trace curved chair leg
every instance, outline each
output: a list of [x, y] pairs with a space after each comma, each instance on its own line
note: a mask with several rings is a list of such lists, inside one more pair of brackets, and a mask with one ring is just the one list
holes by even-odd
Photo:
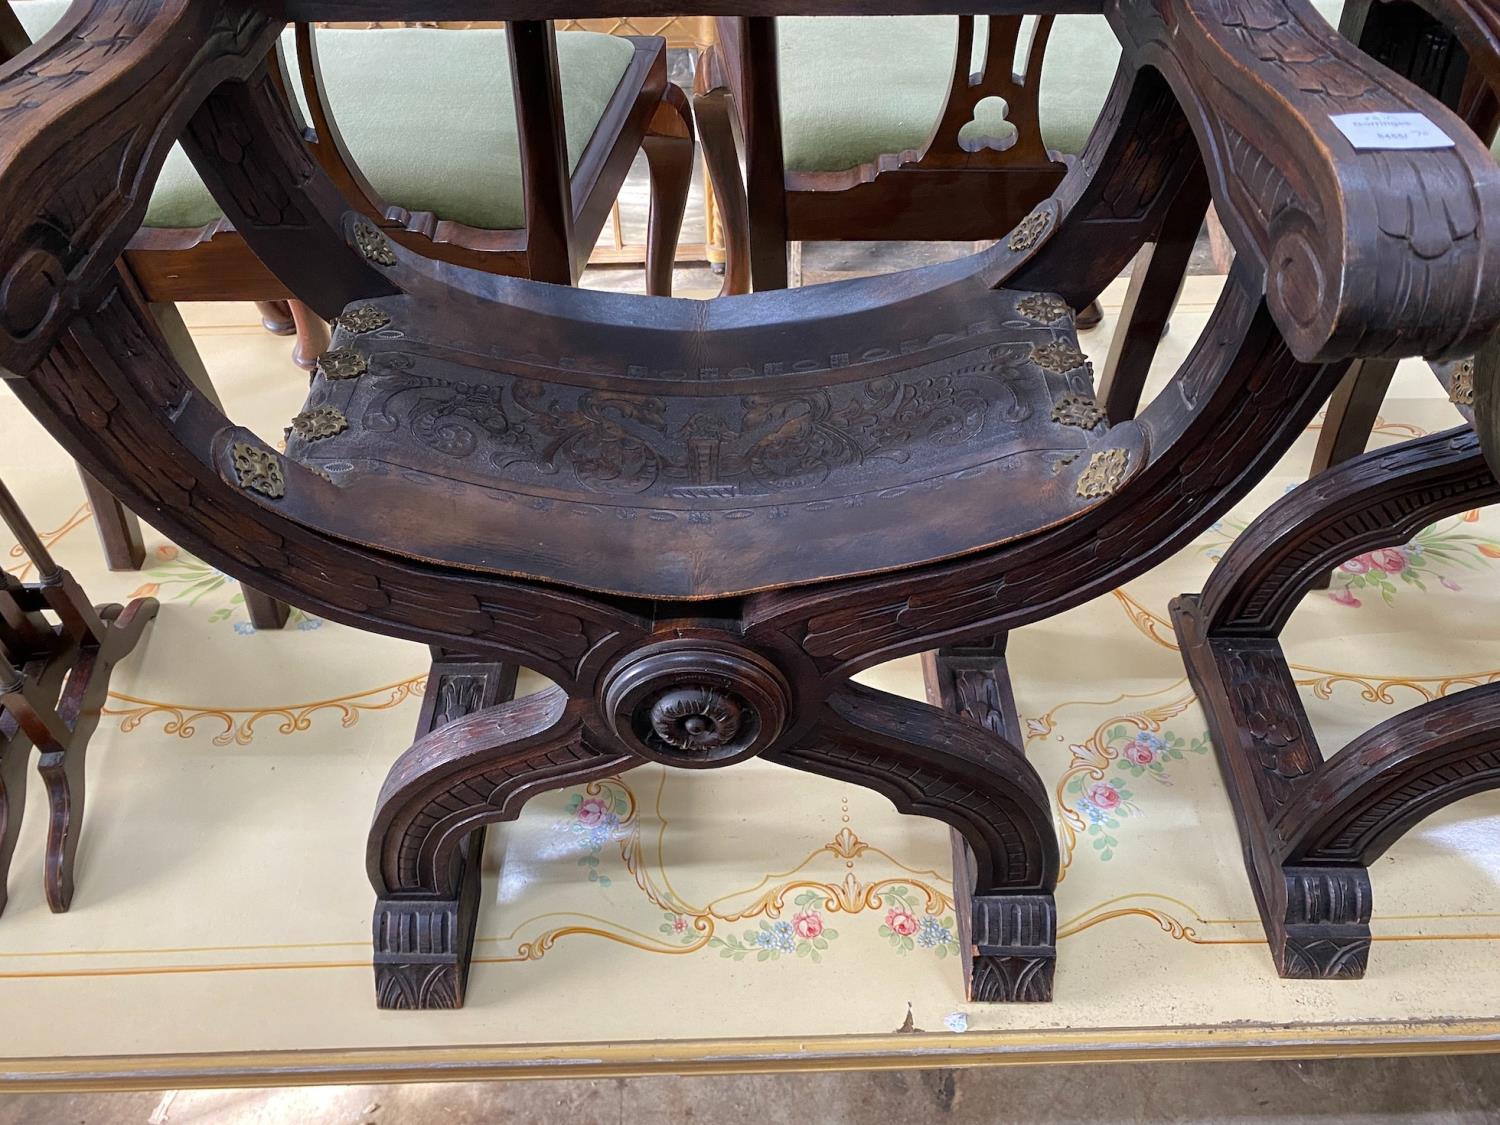
[[694, 114], [701, 139], [708, 176], [720, 214], [725, 243], [724, 274], [720, 295], [744, 294], [750, 291], [750, 245], [748, 206], [734, 132], [734, 104], [728, 85], [716, 71], [718, 60], [716, 52], [709, 50], [700, 55], [695, 75]]
[[676, 252], [691, 185], [695, 148], [693, 121], [686, 96], [678, 86], [669, 82], [642, 141], [650, 172], [650, 201], [646, 262], [646, 287], [648, 295], [671, 296]]
[[261, 317], [262, 327], [269, 333], [279, 336], [292, 336], [296, 331], [296, 326], [288, 300], [256, 301], [255, 303]]
[[829, 695], [821, 724], [799, 743], [764, 754], [766, 758], [794, 768], [865, 786], [889, 798], [899, 811], [941, 819], [955, 831], [955, 893], [969, 998], [978, 1001], [1043, 1001], [1051, 999], [1055, 960], [1056, 921], [1053, 895], [1059, 868], [1059, 852], [1046, 788], [1019, 750], [991, 731], [940, 709], [846, 682]]
[[528, 798], [545, 791], [609, 775], [634, 765], [638, 760], [590, 746], [577, 706], [557, 687], [513, 702], [514, 666], [440, 658], [429, 675], [418, 740], [393, 767], [381, 792], [369, 838], [368, 871], [378, 897], [373, 920], [375, 980], [378, 1006], [387, 1009], [458, 1008], [463, 1004], [473, 939], [485, 825], [515, 818]]
[[1401, 832], [1444, 803], [1500, 780], [1500, 746], [1490, 741], [1499, 709], [1495, 692], [1477, 689], [1415, 709], [1362, 736], [1325, 764], [1277, 638], [1299, 600], [1336, 561], [1363, 550], [1399, 542], [1435, 519], [1500, 499], [1500, 484], [1488, 469], [1473, 431], [1465, 427], [1354, 458], [1312, 479], [1271, 506], [1228, 550], [1199, 596], [1183, 595], [1171, 604], [1174, 622], [1193, 687], [1203, 707], [1236, 815], [1247, 865], [1275, 963], [1283, 977], [1356, 979], [1365, 973], [1370, 943], [1371, 887], [1364, 866]]
[[[30, 707], [34, 717], [27, 737], [42, 751], [37, 766], [49, 801], [49, 822], [44, 861], [44, 890], [51, 911], [61, 913], [69, 908], [73, 892], [73, 870], [84, 809], [85, 756], [89, 740], [98, 723], [113, 666], [136, 646], [147, 623], [157, 614], [158, 604], [154, 598], [137, 599], [122, 609], [118, 604], [99, 607], [97, 614], [103, 625], [102, 641], [80, 645], [69, 667], [66, 685], [53, 716], [45, 716], [40, 708]], [[13, 700], [17, 707], [29, 707], [29, 701]], [[29, 726], [23, 717], [21, 727]]]
[[7, 901], [8, 872], [15, 851], [26, 800], [27, 769], [31, 743], [20, 731], [19, 726], [10, 714], [0, 714], [0, 915], [4, 911]]
[[293, 360], [300, 369], [311, 371], [316, 368], [318, 357], [328, 350], [331, 340], [330, 326], [314, 312], [300, 301], [293, 300], [288, 302], [297, 335], [297, 343], [293, 351]]

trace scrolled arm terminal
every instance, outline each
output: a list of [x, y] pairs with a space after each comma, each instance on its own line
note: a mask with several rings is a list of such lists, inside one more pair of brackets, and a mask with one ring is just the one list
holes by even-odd
[[[1255, 256], [1266, 269], [1270, 310], [1298, 359], [1313, 363], [1362, 356], [1453, 355], [1472, 350], [1500, 314], [1500, 167], [1454, 113], [1361, 53], [1329, 26], [1306, 0], [1111, 0], [1107, 15], [1136, 63], [1161, 70], [1188, 111], [1207, 161], [1216, 206], [1239, 251]], [[1363, 113], [1416, 114], [1426, 118], [1453, 143], [1425, 149], [1355, 146], [1334, 118]]]

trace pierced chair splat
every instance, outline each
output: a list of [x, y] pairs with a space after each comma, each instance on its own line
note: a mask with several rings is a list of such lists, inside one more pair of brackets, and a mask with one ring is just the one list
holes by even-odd
[[[308, 156], [263, 59], [283, 20], [332, 14], [336, 0], [225, 3], [195, 0], [86, 0], [70, 11], [71, 30], [0, 73], [0, 104], [28, 121], [0, 137], [0, 352], [21, 398], [101, 481], [213, 564], [331, 620], [435, 646], [431, 707], [383, 786], [369, 837], [378, 1002], [396, 1008], [457, 1006], [465, 997], [484, 827], [515, 818], [531, 795], [650, 763], [720, 769], [753, 756], [869, 788], [955, 832], [955, 884], [969, 993], [980, 1000], [1047, 1000], [1053, 991], [1058, 850], [1048, 793], [1019, 748], [1004, 659], [1006, 633], [1099, 595], [1177, 550], [1253, 485], [1313, 416], [1353, 356], [1460, 351], [1500, 324], [1500, 173], [1471, 136], [1442, 152], [1358, 153], [1336, 146], [1327, 111], [1409, 110], [1452, 124], [1448, 111], [1341, 42], [1303, 0], [1214, 1], [1114, 0], [1106, 6], [1125, 53], [1108, 109], [1059, 189], [990, 250], [964, 261], [862, 281], [706, 302], [664, 302], [496, 277], [411, 253], [349, 204]], [[112, 265], [136, 225], [167, 137], [177, 132], [238, 231], [298, 298], [340, 326], [283, 453], [233, 422], [188, 378], [146, 306]], [[1069, 311], [1089, 304], [1178, 206], [1211, 190], [1241, 253], [1209, 326], [1173, 383], [1138, 419], [1112, 426], [1102, 417]], [[852, 684], [856, 671], [934, 648], [930, 705]], [[1382, 219], [1441, 189], [1451, 222], [1443, 245], [1387, 235]], [[549, 690], [512, 700], [517, 665], [551, 679]], [[412, 0], [365, 0], [369, 19], [414, 14]], [[528, 0], [525, 15], [601, 14]], [[39, 218], [39, 200], [56, 198], [78, 210]]]

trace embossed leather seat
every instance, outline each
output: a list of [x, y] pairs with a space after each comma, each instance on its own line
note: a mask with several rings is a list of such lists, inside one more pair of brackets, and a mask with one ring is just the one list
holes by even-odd
[[[962, 554], [1077, 516], [1115, 489], [1132, 462], [1132, 446], [1109, 438], [1067, 304], [1055, 295], [996, 290], [970, 276], [919, 294], [877, 278], [844, 283], [822, 291], [815, 334], [797, 332], [797, 298], [675, 302], [641, 324], [638, 301], [577, 289], [537, 305], [523, 286], [447, 300], [439, 316], [416, 294], [358, 304], [337, 322], [334, 343], [290, 432], [287, 454], [338, 484], [335, 496], [286, 496], [283, 508], [357, 537], [360, 512], [402, 512], [404, 540], [425, 545], [426, 554], [463, 567], [546, 577], [584, 588], [645, 597], [710, 598]], [[766, 551], [768, 537], [786, 538], [787, 550]]]

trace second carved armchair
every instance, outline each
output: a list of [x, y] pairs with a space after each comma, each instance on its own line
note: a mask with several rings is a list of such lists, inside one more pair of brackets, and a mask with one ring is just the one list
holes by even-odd
[[[1102, 14], [1044, 14], [1042, 5], [1018, 6], [1032, 14], [792, 17], [773, 20], [717, 19], [718, 41], [700, 61], [697, 107], [704, 151], [725, 214], [728, 292], [785, 287], [789, 241], [964, 241], [998, 239], [1056, 187], [1085, 144], [1106, 103], [1121, 47]], [[1335, 24], [1344, 0], [1313, 0], [1318, 11]], [[739, 181], [740, 155], [748, 169], [748, 194]]]

